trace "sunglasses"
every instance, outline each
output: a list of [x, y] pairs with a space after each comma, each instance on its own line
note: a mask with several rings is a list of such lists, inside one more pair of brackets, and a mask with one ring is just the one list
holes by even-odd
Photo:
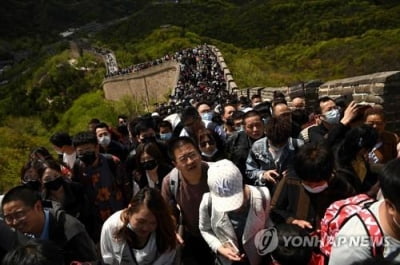
[[200, 143], [199, 145], [201, 145], [199, 146], [203, 148], [207, 146], [207, 144], [210, 145], [215, 145], [215, 141], [213, 140], [210, 140], [201, 142]]

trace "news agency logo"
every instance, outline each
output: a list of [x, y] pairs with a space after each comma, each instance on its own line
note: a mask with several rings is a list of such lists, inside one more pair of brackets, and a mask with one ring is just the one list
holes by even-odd
[[273, 227], [261, 230], [256, 234], [254, 241], [257, 251], [260, 256], [266, 255], [274, 251], [279, 246], [286, 248], [326, 248], [328, 245], [330, 250], [331, 247], [342, 247], [340, 246], [353, 247], [369, 248], [372, 246], [382, 246], [386, 249], [389, 244], [385, 238], [375, 236], [361, 235], [335, 236], [335, 237], [331, 236], [321, 242], [318, 236], [300, 236], [302, 235], [284, 236], [278, 237], [278, 232], [276, 228]]
[[[256, 235], [254, 241], [255, 239], [255, 245], [257, 249], [258, 255], [262, 256], [266, 255], [274, 251], [279, 245], [279, 241], [278, 232], [276, 228], [272, 227], [267, 229], [260, 230]], [[284, 236], [280, 238], [281, 242], [280, 243], [283, 247], [290, 248], [309, 247], [311, 248], [318, 247], [320, 244], [319, 238], [315, 236], [302, 236]]]
[[262, 256], [266, 255], [274, 251], [278, 246], [279, 239], [278, 238], [278, 233], [276, 228], [272, 227], [273, 228], [264, 229], [259, 231], [256, 235], [254, 241], [255, 239], [255, 245], [257, 249], [258, 255]]

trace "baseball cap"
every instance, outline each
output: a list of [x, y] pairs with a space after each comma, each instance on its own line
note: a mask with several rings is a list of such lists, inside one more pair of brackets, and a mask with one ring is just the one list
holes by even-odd
[[243, 178], [241, 172], [230, 160], [224, 159], [211, 164], [210, 165], [208, 171], [208, 184], [213, 207], [218, 211], [226, 212], [235, 210], [241, 207], [243, 202]]

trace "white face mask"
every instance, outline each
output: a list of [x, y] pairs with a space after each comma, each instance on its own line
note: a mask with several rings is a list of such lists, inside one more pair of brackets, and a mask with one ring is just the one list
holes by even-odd
[[338, 124], [340, 120], [340, 111], [337, 109], [333, 109], [327, 112], [323, 115], [324, 117], [324, 121], [328, 123], [333, 125], [334, 124]]
[[98, 139], [100, 145], [104, 146], [108, 146], [110, 144], [111, 140], [110, 136], [106, 135], [103, 136]]
[[212, 153], [208, 154], [208, 153], [203, 152], [200, 154], [206, 157], [212, 157], [216, 152], [217, 154], [218, 149], [216, 148]]
[[314, 194], [321, 193], [323, 191], [328, 188], [328, 183], [326, 183], [322, 185], [314, 187], [311, 187], [303, 183], [302, 182], [303, 187], [309, 192]]
[[237, 132], [241, 131], [244, 131], [244, 129], [242, 125], [240, 126], [235, 127], [235, 131], [239, 131]]

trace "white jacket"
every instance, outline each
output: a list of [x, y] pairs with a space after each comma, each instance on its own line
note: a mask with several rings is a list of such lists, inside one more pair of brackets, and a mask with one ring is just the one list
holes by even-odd
[[[242, 240], [244, 251], [251, 265], [259, 265], [261, 261], [261, 256], [258, 255], [254, 240], [256, 233], [269, 226], [270, 196], [268, 188], [263, 187], [246, 186], [250, 188], [250, 206], [242, 238]], [[238, 240], [235, 232], [227, 213], [216, 211], [212, 205], [212, 200], [211, 203], [211, 216], [209, 215], [210, 211], [209, 206], [209, 193], [204, 193], [200, 206], [199, 219], [199, 227], [201, 234], [212, 250], [216, 253], [219, 247], [221, 247], [224, 242], [231, 240], [238, 248]], [[220, 255], [218, 257], [222, 263], [228, 265], [233, 263]], [[263, 206], [263, 200], [261, 196], [264, 196], [265, 200], [265, 209]]]
[[[101, 233], [100, 245], [101, 253], [102, 258], [105, 264], [116, 265], [142, 265], [143, 263], [139, 262], [139, 258], [138, 260], [139, 264], [136, 264], [132, 257], [131, 253], [128, 246], [124, 240], [117, 240], [114, 236], [115, 232], [124, 224], [120, 218], [122, 211], [118, 211], [108, 218], [103, 225]], [[156, 265], [169, 265], [174, 263], [175, 253], [176, 255], [176, 249], [158, 255], [153, 262], [149, 264]], [[155, 241], [155, 232], [153, 232], [154, 235], [152, 235], [146, 245], [143, 249], [140, 254], [140, 260], [153, 259], [152, 255], [154, 254], [154, 249], [152, 249], [156, 247]], [[144, 251], [150, 247], [152, 251], [147, 252], [148, 257]], [[146, 263], [146, 265], [150, 263]]]

